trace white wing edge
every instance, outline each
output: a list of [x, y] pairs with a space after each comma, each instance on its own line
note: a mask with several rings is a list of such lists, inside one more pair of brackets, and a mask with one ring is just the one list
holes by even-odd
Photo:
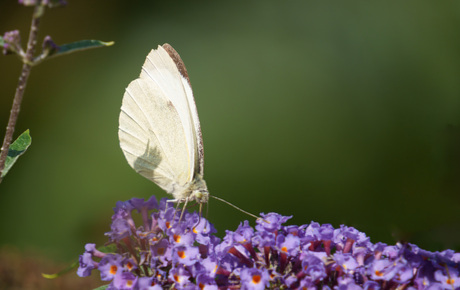
[[196, 172], [197, 156], [197, 148], [193, 118], [189, 104], [187, 92], [192, 90], [188, 84], [184, 86], [183, 76], [180, 72], [175, 60], [171, 56], [161, 45], [156, 50], [152, 50], [148, 55], [142, 68], [140, 78], [146, 80], [154, 82], [162, 91], [164, 96], [171, 102], [180, 119], [184, 133], [187, 148], [189, 170], [188, 182], [192, 181]]
[[194, 140], [194, 144], [195, 164], [196, 168], [194, 172], [198, 172], [202, 177], [204, 173], [204, 149], [201, 128], [196, 105], [190, 80], [184, 63], [177, 52], [171, 45], [165, 43], [164, 46], [158, 46], [166, 51], [175, 64], [178, 71], [179, 72], [187, 100], [188, 107], [192, 120], [192, 125]]

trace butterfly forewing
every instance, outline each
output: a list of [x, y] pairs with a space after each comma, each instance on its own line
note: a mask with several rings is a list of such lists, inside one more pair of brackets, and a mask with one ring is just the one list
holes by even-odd
[[169, 55], [175, 64], [179, 72], [182, 77], [183, 86], [185, 90], [187, 98], [187, 102], [189, 107], [189, 111], [193, 124], [194, 138], [196, 153], [195, 151], [196, 157], [195, 172], [196, 172], [203, 176], [204, 162], [204, 152], [202, 136], [201, 129], [196, 106], [190, 81], [187, 70], [179, 54], [175, 51], [173, 47], [168, 44], [165, 44], [162, 46]]
[[[160, 175], [174, 178], [175, 172], [171, 164], [177, 163], [177, 160], [169, 158], [167, 153], [161, 148], [169, 145], [168, 143], [174, 142], [174, 140], [169, 141], [164, 138], [160, 141], [156, 136], [163, 132], [151, 133], [155, 125], [151, 125], [153, 120], [149, 115], [147, 109], [153, 109], [150, 103], [143, 101], [139, 101], [147, 92], [141, 87], [147, 87], [140, 85], [144, 82], [140, 80], [135, 80], [127, 88], [124, 97], [120, 117], [119, 135], [120, 145], [129, 163], [134, 169], [145, 177], [155, 181]], [[161, 104], [161, 101], [156, 102]]]
[[184, 77], [180, 73], [176, 64], [166, 50], [159, 46], [157, 50], [153, 50], [148, 56], [142, 68], [140, 78], [145, 80], [149, 83], [155, 83], [162, 92], [165, 97], [171, 102], [179, 117], [186, 140], [187, 150], [189, 157], [187, 158], [190, 163], [189, 168], [191, 173], [189, 182], [191, 181], [195, 170], [196, 148], [195, 133], [193, 120], [191, 114], [191, 109], [189, 105], [187, 93], [191, 91], [189, 83], [183, 81]]
[[[139, 78], [129, 84], [124, 95], [119, 121], [119, 133], [120, 145], [129, 164], [140, 174], [153, 181], [169, 193], [173, 194], [176, 200], [182, 200], [186, 198], [197, 198], [203, 203], [208, 199], [201, 194], [192, 193], [196, 189], [207, 194], [206, 185], [202, 179], [203, 169], [203, 149], [200, 126], [197, 111], [185, 66], [177, 53], [170, 45], [166, 44], [150, 52], [144, 64]], [[195, 183], [196, 178], [199, 182]]]
[[124, 95], [120, 118], [119, 133], [120, 145], [129, 164], [138, 172], [145, 177], [153, 181], [168, 192], [173, 193], [178, 188], [184, 187], [190, 180], [192, 175], [189, 157], [189, 147], [180, 117], [174, 107], [157, 84], [141, 79], [137, 79], [130, 83]]

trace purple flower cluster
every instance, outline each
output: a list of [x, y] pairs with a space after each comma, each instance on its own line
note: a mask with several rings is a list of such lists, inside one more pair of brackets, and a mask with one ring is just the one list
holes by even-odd
[[[3, 54], [6, 55], [13, 53], [17, 53], [20, 57], [26, 55], [21, 46], [21, 40], [20, 33], [17, 29], [12, 31], [4, 32], [3, 39], [3, 43], [1, 44], [3, 47]], [[59, 46], [55, 44], [50, 36], [45, 36], [42, 46], [42, 57], [48, 56], [54, 54], [59, 50]]]
[[3, 54], [6, 55], [12, 53], [22, 53], [21, 42], [20, 32], [17, 30], [12, 30], [14, 31], [9, 31], [4, 33], [3, 38]]
[[[117, 203], [112, 220], [111, 231], [107, 233], [111, 244], [116, 245], [116, 252], [104, 253], [96, 249], [95, 244], [87, 244], [85, 253], [80, 256], [79, 276], [90, 276], [92, 269], [98, 269], [102, 281], [111, 281], [107, 289], [302, 289], [460, 289], [460, 254], [450, 250], [435, 253], [423, 250], [412, 244], [387, 245], [383, 243], [372, 244], [367, 236], [353, 228], [345, 226], [335, 229], [329, 224], [312, 223], [300, 226], [283, 225], [290, 218], [274, 213], [264, 214], [253, 229], [246, 220], [235, 232], [227, 231], [222, 241], [213, 235], [216, 231], [210, 223], [196, 213], [185, 212], [183, 219], [179, 221], [180, 214], [163, 199], [159, 202], [153, 197], [147, 201], [135, 199]], [[132, 214], [135, 210], [139, 213], [143, 224], [137, 227]]]

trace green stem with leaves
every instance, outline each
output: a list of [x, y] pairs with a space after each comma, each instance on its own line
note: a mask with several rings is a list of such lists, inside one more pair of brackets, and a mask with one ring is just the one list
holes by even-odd
[[45, 8], [45, 6], [37, 4], [34, 9], [25, 57], [23, 61], [23, 65], [21, 74], [19, 78], [18, 84], [13, 102], [3, 143], [1, 148], [0, 159], [0, 184], [2, 181], [2, 173], [5, 167], [5, 163], [12, 140], [22, 101], [25, 89], [31, 70], [36, 46], [40, 20], [43, 15]]

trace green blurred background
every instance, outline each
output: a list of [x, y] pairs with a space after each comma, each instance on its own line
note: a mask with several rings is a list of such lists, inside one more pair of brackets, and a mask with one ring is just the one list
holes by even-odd
[[[115, 42], [115, 46], [77, 53], [48, 61], [32, 69], [15, 135], [30, 129], [33, 141], [29, 150], [18, 162], [0, 186], [0, 245], [12, 244], [24, 249], [36, 249], [57, 260], [69, 261], [82, 252], [85, 242], [104, 244], [115, 202], [135, 197], [166, 196], [157, 186], [134, 172], [126, 162], [118, 144], [117, 130], [119, 110], [125, 87], [137, 76], [149, 50], [168, 41], [180, 53], [188, 69], [197, 102], [205, 143], [205, 178], [211, 193], [254, 213], [272, 211], [293, 216], [290, 224], [303, 224], [312, 221], [353, 226], [369, 235], [373, 242], [381, 241], [393, 244], [401, 240], [411, 242], [431, 251], [460, 248], [460, 1], [442, 1], [345, 1], [162, 1], [70, 0], [68, 7], [48, 10], [42, 20], [40, 39], [49, 34], [58, 45], [86, 38]], [[21, 65], [15, 56], [0, 56], [0, 131], [2, 140]], [[12, 1], [0, 1], [0, 33], [19, 28], [25, 44], [32, 11]], [[223, 236], [225, 229], [234, 230], [243, 219], [252, 219], [217, 201], [210, 200], [209, 218]]]

